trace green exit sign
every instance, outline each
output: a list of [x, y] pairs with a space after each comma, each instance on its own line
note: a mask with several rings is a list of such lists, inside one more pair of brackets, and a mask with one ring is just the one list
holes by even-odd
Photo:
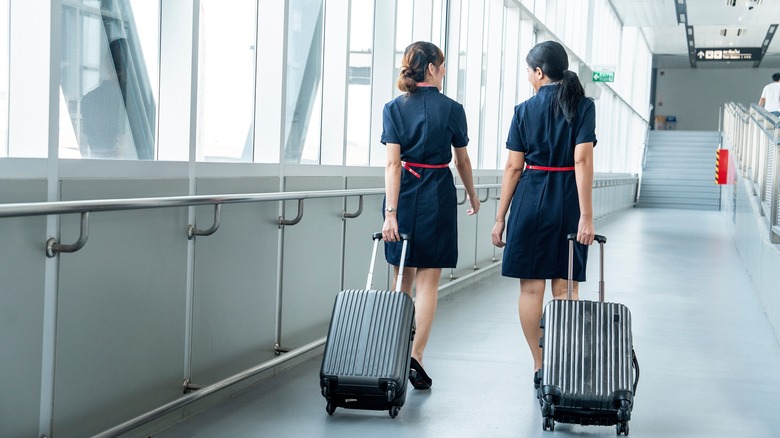
[[614, 72], [612, 71], [597, 71], [593, 72], [593, 82], [614, 82]]

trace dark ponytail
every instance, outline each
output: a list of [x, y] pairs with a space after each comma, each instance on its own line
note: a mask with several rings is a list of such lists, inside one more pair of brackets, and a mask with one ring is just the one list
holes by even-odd
[[410, 45], [405, 49], [397, 85], [399, 89], [404, 92], [411, 93], [417, 89], [417, 83], [424, 82], [426, 69], [430, 63], [438, 68], [443, 64], [445, 60], [443, 52], [434, 44], [429, 42], [419, 41]]
[[570, 124], [576, 116], [577, 108], [581, 99], [585, 97], [584, 89], [576, 73], [568, 70], [568, 57], [562, 45], [554, 41], [545, 41], [533, 47], [526, 58], [527, 65], [533, 70], [540, 68], [545, 75], [553, 82], [562, 82], [558, 90], [555, 102], [555, 114], [562, 114]]
[[557, 93], [557, 101], [558, 107], [562, 112], [568, 123], [572, 122], [576, 115], [578, 106], [581, 99], [585, 97], [585, 92], [583, 87], [579, 80], [577, 74], [569, 70], [565, 70], [563, 77], [562, 84]]

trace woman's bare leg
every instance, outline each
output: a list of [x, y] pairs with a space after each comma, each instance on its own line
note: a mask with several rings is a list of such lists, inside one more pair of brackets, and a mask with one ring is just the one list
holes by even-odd
[[540, 323], [542, 315], [542, 308], [546, 284], [545, 280], [540, 280], [520, 279], [519, 315], [522, 329], [532, 354], [534, 362], [534, 372], [542, 367], [542, 352], [539, 346], [539, 342], [541, 335]]
[[430, 334], [437, 307], [438, 297], [438, 290], [442, 269], [440, 268], [418, 268], [415, 278], [415, 309], [416, 331], [413, 343], [411, 356], [414, 357], [422, 366], [423, 360], [423, 356]]
[[[568, 293], [567, 291], [568, 287], [567, 283], [567, 279], [552, 279], [551, 282], [552, 291], [554, 299], [558, 299], [563, 300], [567, 299]], [[578, 282], [574, 281], [573, 284], [573, 289], [572, 300], [578, 300]]]

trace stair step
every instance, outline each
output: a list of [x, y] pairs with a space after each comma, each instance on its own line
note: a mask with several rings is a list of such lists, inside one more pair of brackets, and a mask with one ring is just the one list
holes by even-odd
[[715, 183], [716, 151], [720, 142], [720, 133], [711, 131], [650, 131], [637, 207], [718, 210], [720, 201], [720, 189]]

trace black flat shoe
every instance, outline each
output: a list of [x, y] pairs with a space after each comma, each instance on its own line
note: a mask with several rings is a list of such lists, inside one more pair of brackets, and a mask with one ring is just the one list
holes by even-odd
[[410, 363], [410, 367], [409, 378], [410, 382], [415, 389], [421, 390], [430, 389], [432, 385], [432, 379], [427, 375], [422, 367], [416, 359], [412, 357]]

